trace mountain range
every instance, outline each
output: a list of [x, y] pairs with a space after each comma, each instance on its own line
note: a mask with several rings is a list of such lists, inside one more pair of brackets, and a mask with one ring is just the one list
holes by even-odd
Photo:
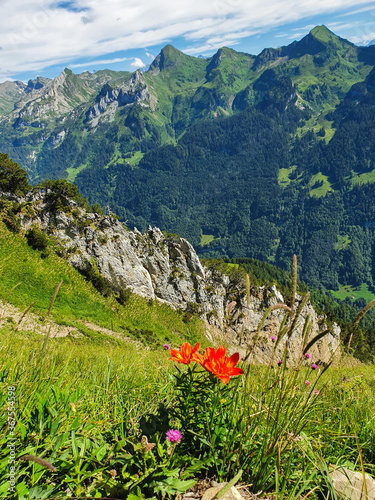
[[145, 73], [101, 71], [76, 75], [68, 69], [53, 80], [40, 77], [27, 83], [7, 82], [0, 85], [0, 151], [7, 153], [27, 170], [33, 184], [48, 178], [65, 178], [75, 183], [90, 202], [109, 206], [124, 220], [144, 231], [150, 223], [189, 239], [203, 256], [255, 257], [290, 270], [292, 254], [297, 253], [301, 267], [299, 275], [311, 285], [336, 290], [344, 286], [372, 286], [375, 258], [375, 190], [374, 137], [375, 46], [359, 47], [337, 36], [323, 26], [318, 26], [299, 41], [278, 49], [267, 48], [256, 56], [223, 47], [209, 59], [190, 57], [167, 44]]

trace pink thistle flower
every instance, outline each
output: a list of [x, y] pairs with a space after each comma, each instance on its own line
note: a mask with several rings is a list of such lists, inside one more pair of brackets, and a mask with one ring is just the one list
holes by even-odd
[[281, 360], [280, 361], [279, 359], [278, 364], [280, 367], [283, 363], [283, 361]]
[[170, 345], [168, 344], [164, 344], [163, 348], [165, 349], [163, 350], [169, 350], [170, 349]]
[[316, 389], [315, 392], [316, 395], [320, 395], [320, 390]]
[[309, 358], [311, 357], [309, 353], [306, 353], [305, 356], [307, 359], [311, 359]]
[[305, 383], [306, 385], [310, 385], [310, 382], [307, 380], [305, 380]]
[[182, 435], [180, 431], [179, 430], [171, 429], [166, 432], [166, 438], [169, 442], [173, 443], [174, 442], [178, 443], [181, 441], [182, 437]]
[[277, 340], [277, 337], [273, 336], [271, 336], [271, 339], [273, 342]]
[[313, 370], [318, 369], [318, 367], [314, 362], [311, 366], [311, 367]]

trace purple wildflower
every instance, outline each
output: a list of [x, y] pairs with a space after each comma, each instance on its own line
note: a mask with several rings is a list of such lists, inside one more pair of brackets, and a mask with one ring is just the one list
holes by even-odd
[[316, 395], [320, 395], [320, 391], [317, 389], [316, 388], [315, 393]]
[[278, 364], [280, 367], [283, 363], [283, 361], [281, 360], [280, 361], [279, 359]]
[[271, 336], [271, 339], [273, 342], [277, 340], [277, 337], [273, 336]]
[[308, 359], [310, 359], [311, 356], [307, 353], [306, 352], [305, 357]]
[[170, 349], [170, 345], [168, 344], [164, 344], [163, 348], [165, 349], [163, 350], [169, 350]]
[[166, 432], [166, 439], [172, 443], [174, 442], [178, 443], [181, 441], [182, 437], [182, 435], [180, 431], [179, 430], [171, 429]]
[[311, 366], [312, 369], [314, 370], [318, 368], [318, 367], [314, 362]]
[[305, 380], [305, 383], [306, 385], [310, 385], [310, 382], [307, 380]]

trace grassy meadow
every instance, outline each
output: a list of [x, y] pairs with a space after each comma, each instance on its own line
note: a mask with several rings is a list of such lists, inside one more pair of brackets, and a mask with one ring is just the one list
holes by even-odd
[[[196, 439], [191, 449], [188, 432], [183, 432], [181, 442], [171, 446], [164, 437], [167, 428], [185, 428], [179, 412], [181, 389], [174, 377], [179, 373], [168, 351], [148, 349], [132, 342], [101, 344], [89, 339], [60, 338], [47, 340], [39, 335], [2, 327], [1, 332], [0, 388], [3, 407], [7, 407], [8, 388], [15, 388], [15, 493], [11, 495], [9, 481], [1, 481], [0, 497], [16, 499], [64, 498], [173, 498], [207, 475], [218, 480], [229, 480], [242, 471], [242, 481], [253, 484], [252, 492], [271, 491], [279, 498], [300, 498], [312, 491], [310, 498], [328, 498], [330, 487], [326, 474], [329, 467], [340, 465], [359, 470], [375, 473], [375, 424], [373, 412], [375, 401], [375, 369], [371, 366], [332, 366], [320, 377], [322, 369], [312, 370], [306, 363], [298, 372], [278, 366], [270, 367], [248, 366], [243, 376], [233, 377], [227, 385], [210, 380], [215, 394], [211, 394], [209, 387], [204, 388], [206, 399], [215, 398], [215, 404], [208, 406], [204, 398], [194, 399], [194, 391], [183, 391], [184, 411], [197, 419], [192, 436]], [[2, 432], [0, 456], [0, 476], [6, 479], [9, 468], [9, 434]], [[1, 414], [1, 429], [7, 430], [7, 411]], [[149, 449], [142, 443], [144, 434], [156, 447]], [[179, 369], [187, 380], [190, 366]], [[192, 413], [192, 406], [201, 408]]]
[[87, 327], [87, 323], [111, 330], [118, 336], [129, 337], [142, 341], [148, 346], [162, 346], [166, 343], [178, 343], [182, 338], [192, 342], [202, 338], [204, 330], [202, 322], [193, 317], [189, 322], [185, 322], [184, 316], [166, 305], [144, 299], [132, 293], [124, 305], [119, 304], [114, 297], [104, 297], [69, 264], [52, 251], [44, 259], [41, 252], [33, 249], [27, 245], [26, 238], [11, 232], [0, 221], [0, 275], [0, 300], [5, 301], [23, 310], [33, 304], [31, 311], [39, 315], [41, 322], [46, 318], [52, 297], [58, 284], [62, 282], [51, 312], [51, 319], [59, 324], [76, 328], [84, 336], [99, 336], [96, 331]]
[[[316, 365], [307, 353], [311, 344], [307, 342], [309, 323], [305, 324], [304, 348], [296, 365], [289, 364], [286, 350], [283, 359], [271, 359], [268, 366], [260, 366], [246, 359], [229, 358], [217, 349], [203, 351], [209, 344], [199, 319], [188, 319], [166, 306], [131, 295], [123, 306], [113, 297], [103, 297], [80, 275], [52, 251], [46, 257], [27, 246], [25, 237], [11, 233], [0, 225], [0, 300], [25, 311], [33, 303], [32, 311], [38, 315], [41, 325], [50, 319], [59, 324], [73, 326], [79, 331], [78, 336], [54, 337], [23, 329], [24, 322], [17, 324], [5, 312], [0, 325], [0, 398], [4, 410], [1, 414], [0, 477], [0, 497], [15, 500], [84, 498], [131, 499], [171, 499], [190, 489], [202, 478], [226, 481], [236, 478], [260, 498], [289, 499], [336, 498], [328, 474], [329, 470], [340, 465], [375, 475], [375, 369], [344, 357], [330, 366]], [[168, 358], [178, 355], [163, 344], [178, 350], [184, 341], [203, 343], [199, 353], [212, 365], [191, 356], [181, 365]], [[275, 348], [284, 335], [291, 336], [300, 312], [285, 305], [286, 316], [275, 343]], [[114, 336], [96, 330], [92, 325], [110, 330]], [[52, 305], [51, 299], [59, 282], [61, 286]], [[166, 433], [172, 429], [172, 438]]]

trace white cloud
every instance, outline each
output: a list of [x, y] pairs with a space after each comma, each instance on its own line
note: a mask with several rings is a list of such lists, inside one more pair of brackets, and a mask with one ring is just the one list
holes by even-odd
[[359, 9], [342, 14], [338, 17], [343, 17], [355, 15], [356, 14], [365, 12], [370, 11], [374, 11], [375, 8], [374, 5], [370, 5], [372, 6], [367, 6], [360, 9]]
[[[328, 23], [327, 26], [330, 30], [334, 30], [336, 31], [341, 30], [345, 30], [349, 29], [351, 30], [355, 28], [358, 24], [360, 22], [356, 21], [355, 22], [349, 23], [342, 23], [336, 22]], [[362, 26], [364, 25], [362, 24], [361, 24]]]
[[134, 60], [131, 64], [132, 67], [136, 69], [138, 69], [146, 67], [146, 64], [139, 58], [134, 58]]
[[303, 30], [303, 32], [307, 32], [312, 30], [315, 26], [310, 24], [308, 25], [307, 25], [303, 27], [293, 28], [292, 31], [299, 31]]
[[78, 68], [89, 67], [91, 68], [95, 65], [109, 65], [122, 62], [128, 61], [132, 59], [133, 58], [124, 57], [126, 58], [122, 58], [104, 59], [103, 60], [99, 59], [73, 64], [69, 64], [68, 67], [72, 69]]
[[305, 31], [301, 32], [298, 32], [288, 36], [289, 39], [296, 40], [301, 37], [302, 37], [307, 34], [306, 33]]
[[349, 38], [350, 41], [358, 45], [366, 45], [371, 41], [375, 39], [375, 31], [369, 31], [363, 36], [353, 36]]
[[356, 8], [369, 4], [368, 0], [277, 0], [191, 0], [174, 0], [172, 5], [171, 0], [71, 0], [74, 8], [68, 10], [57, 7], [58, 3], [50, 0], [0, 0], [0, 26], [1, 38], [0, 65], [3, 77], [6, 71], [11, 75], [26, 71], [40, 72], [54, 64], [80, 64], [79, 59], [98, 58], [121, 50], [145, 48], [170, 42], [177, 37], [183, 37], [187, 42], [189, 53], [198, 54], [205, 50], [215, 50], [221, 44], [233, 45], [248, 34], [263, 33], [274, 27], [304, 19], [309, 16], [337, 11], [341, 8]]
[[[14, 81], [14, 79], [7, 77], [0, 76], [0, 84], [8, 81]], [[1, 76], [1, 72], [0, 74]]]

